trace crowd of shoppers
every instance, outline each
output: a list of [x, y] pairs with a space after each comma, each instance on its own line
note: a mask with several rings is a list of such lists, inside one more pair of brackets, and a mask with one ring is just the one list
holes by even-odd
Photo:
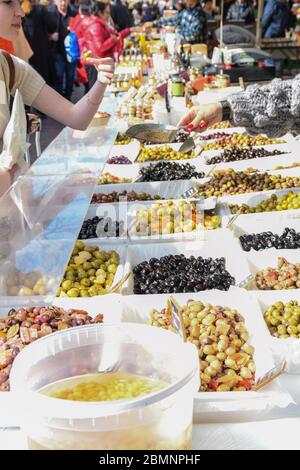
[[[83, 83], [87, 92], [96, 80], [96, 70], [82, 59], [87, 52], [94, 57], [108, 57], [116, 59], [121, 54], [125, 37], [129, 35], [133, 28], [138, 25], [165, 27], [169, 31], [174, 31], [183, 43], [207, 43], [207, 23], [220, 14], [220, 0], [213, 4], [213, 0], [179, 0], [127, 1], [123, 0], [23, 0], [21, 4], [24, 15], [22, 23], [24, 34], [20, 31], [17, 37], [12, 42], [0, 37], [0, 48], [8, 51], [29, 62], [48, 84], [70, 101], [75, 81]], [[283, 37], [294, 20], [288, 0], [266, 0], [262, 20], [262, 32], [264, 38]], [[255, 0], [224, 0], [225, 20], [229, 29], [232, 24], [248, 25], [255, 24], [256, 12]], [[162, 13], [169, 9], [177, 9], [177, 14], [171, 18], [162, 18]], [[66, 49], [66, 41], [68, 41], [71, 54]], [[78, 54], [73, 53], [77, 42]]]
[[25, 16], [22, 20], [22, 27], [13, 41], [0, 37], [0, 48], [25, 60], [42, 76], [46, 83], [67, 99], [71, 100], [75, 81], [84, 83], [86, 92], [93, 86], [97, 78], [97, 72], [94, 66], [87, 63], [83, 58], [86, 53], [95, 58], [111, 58], [116, 59], [122, 52], [124, 38], [130, 34], [135, 23], [132, 9], [120, 0], [116, 0], [113, 4], [108, 0], [101, 1], [85, 0], [78, 1], [70, 0], [23, 0], [20, 5]]

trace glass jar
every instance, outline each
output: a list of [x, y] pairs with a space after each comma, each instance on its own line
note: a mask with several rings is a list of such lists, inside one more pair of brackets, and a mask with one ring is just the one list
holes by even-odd
[[185, 86], [183, 81], [179, 75], [177, 77], [177, 75], [173, 77], [172, 76], [171, 85], [171, 93], [173, 97], [183, 97], [185, 93]]

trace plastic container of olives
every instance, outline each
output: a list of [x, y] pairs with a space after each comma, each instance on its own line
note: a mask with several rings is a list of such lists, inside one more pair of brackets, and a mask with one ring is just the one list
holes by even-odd
[[[207, 172], [209, 169], [203, 164], [199, 158], [194, 158], [196, 159], [186, 159], [175, 161], [171, 161], [169, 162], [177, 163], [181, 165], [188, 164], [194, 167], [196, 172]], [[144, 162], [139, 164], [140, 168], [145, 167], [156, 164], [158, 162], [154, 162], [148, 161], [150, 162]], [[180, 181], [184, 181], [182, 180], [177, 180]]]
[[[250, 274], [249, 267], [247, 266], [246, 259], [237, 241], [233, 239], [229, 232], [222, 231], [222, 234], [213, 236], [201, 241], [175, 242], [171, 244], [163, 243], [144, 244], [128, 246], [126, 263], [125, 264], [124, 273], [131, 272], [133, 268], [143, 261], [148, 261], [152, 258], [160, 258], [164, 256], [184, 254], [187, 258], [192, 256], [197, 257], [201, 256], [205, 259], [210, 258], [214, 259], [224, 257], [226, 261], [226, 269], [235, 279], [237, 284]], [[133, 276], [129, 276], [131, 277], [123, 284], [122, 295], [129, 295], [133, 294]], [[234, 257], [231, 253], [235, 253]]]
[[[254, 225], [250, 218], [241, 216], [237, 218], [237, 219], [233, 225], [233, 232], [234, 236], [238, 239], [242, 236], [262, 234], [267, 232], [272, 234], [281, 236], [284, 232], [286, 228], [290, 229], [295, 230], [296, 233], [300, 233], [300, 221], [294, 219], [284, 220], [280, 219], [271, 221], [267, 219], [256, 221]], [[251, 250], [250, 253], [255, 252], [255, 248]], [[296, 247], [290, 249], [292, 250], [296, 249]]]
[[[283, 390], [277, 380], [259, 391], [236, 392], [199, 392], [195, 394], [194, 409], [194, 423], [203, 422], [252, 421], [261, 418], [275, 408], [287, 407], [291, 401], [290, 395]], [[248, 342], [255, 348], [254, 359], [256, 366], [256, 379], [275, 366], [269, 347], [268, 337], [263, 318], [256, 302], [249, 293], [237, 288], [233, 287], [227, 292], [222, 292], [215, 290], [195, 293], [181, 294], [172, 294], [181, 307], [191, 300], [200, 300], [205, 304], [227, 306], [238, 311], [244, 318], [246, 327], [250, 337]], [[152, 308], [160, 311], [166, 307], [170, 294], [165, 294], [147, 296], [123, 296], [123, 304], [122, 321], [132, 321], [142, 323], [148, 323]]]
[[[268, 342], [274, 358], [276, 362], [287, 360], [287, 372], [290, 374], [300, 374], [300, 338], [290, 337], [286, 338], [282, 337], [275, 337], [270, 331], [265, 321], [264, 322], [264, 327], [268, 336]], [[258, 303], [262, 318], [264, 318], [265, 314], [270, 307], [277, 303], [282, 303], [285, 305], [292, 301], [299, 304], [297, 307], [295, 303], [295, 314], [293, 310], [293, 315], [287, 319], [286, 330], [291, 322], [290, 323], [290, 318], [295, 318], [295, 316], [299, 319], [298, 314], [300, 307], [300, 292], [294, 290], [292, 291], [281, 291], [273, 292], [259, 291], [255, 293], [255, 297]], [[279, 314], [276, 310], [275, 316]]]
[[[293, 250], [285, 249], [277, 250], [274, 248], [269, 248], [271, 249], [258, 252], [254, 252], [246, 253], [246, 258], [251, 275], [255, 276], [257, 273], [268, 269], [277, 270], [278, 268], [278, 260], [281, 258], [285, 259], [288, 263], [295, 264], [300, 264], [300, 250]], [[284, 281], [279, 280], [278, 283], [273, 283], [272, 275], [269, 283], [270, 287], [265, 289], [259, 289], [254, 279], [248, 286], [248, 290], [255, 291], [260, 291], [262, 290], [271, 292], [282, 291], [287, 291], [300, 292], [300, 287], [296, 287], [297, 277], [293, 278], [295, 274], [291, 273], [290, 280], [294, 279], [295, 283], [290, 286], [284, 283]], [[299, 273], [298, 282], [300, 286], [300, 271]], [[279, 268], [279, 272], [283, 272], [284, 268]], [[277, 287], [273, 287], [273, 285], [277, 285]]]
[[[116, 228], [115, 224], [112, 229], [112, 233], [107, 234], [107, 236], [97, 236], [93, 238], [83, 239], [81, 240], [84, 242], [88, 240], [90, 244], [91, 243], [111, 243], [113, 244], [118, 243], [123, 244], [128, 242], [127, 230], [127, 226], [131, 219], [127, 215], [127, 205], [122, 204], [105, 204], [91, 205], [89, 210], [85, 218], [85, 221], [90, 220], [97, 216], [101, 219], [102, 217], [104, 225], [109, 217], [114, 225], [117, 221], [120, 225]], [[117, 230], [119, 230], [119, 236], [116, 235]]]
[[[122, 323], [118, 325], [102, 325], [96, 328], [87, 326], [59, 332], [37, 341], [24, 350], [16, 359], [11, 375], [12, 390], [20, 406], [19, 415], [22, 429], [26, 433], [30, 449], [72, 450], [76, 449], [97, 450], [136, 449], [146, 450], [151, 449], [182, 450], [191, 448], [193, 405], [193, 398], [199, 387], [199, 374], [198, 355], [194, 345], [183, 343], [180, 337], [167, 331], [139, 324]], [[101, 372], [116, 364], [120, 372], [140, 375], [166, 382], [166, 386], [158, 391], [132, 399], [93, 402], [71, 401], [54, 398], [41, 394], [39, 390], [59, 380], [91, 373]]]
[[[89, 246], [98, 247], [100, 251], [109, 252], [116, 251], [119, 256], [119, 263], [116, 270], [111, 287], [112, 290], [120, 280], [124, 277], [124, 267], [127, 256], [127, 246], [117, 246], [114, 244], [101, 243], [96, 239], [94, 240], [79, 240], [85, 244], [83, 245]], [[80, 297], [80, 295], [70, 295], [66, 296], [66, 295], [63, 291], [57, 298], [61, 296], [65, 298], [66, 302], [71, 298], [76, 298], [76, 299]], [[74, 284], [71, 279], [71, 284], [69, 288], [73, 291]], [[92, 295], [98, 299], [103, 295], [97, 296], [99, 295]], [[87, 298], [92, 296], [88, 296], [83, 295], [82, 297]], [[89, 286], [92, 288], [93, 284], [89, 283]], [[87, 286], [86, 290], [90, 288]], [[88, 280], [90, 278], [87, 276]], [[95, 274], [92, 275], [95, 277]], [[109, 270], [109, 266], [107, 269]], [[67, 275], [69, 274], [67, 271]]]
[[[287, 189], [274, 190], [236, 195], [228, 196], [223, 196], [219, 198], [219, 206], [220, 214], [227, 217], [228, 221], [234, 215], [231, 211], [229, 205], [240, 205], [245, 204], [251, 207], [256, 206], [262, 202], [268, 200], [272, 195], [276, 195], [278, 197], [285, 195], [291, 192], [295, 194], [299, 194], [300, 188], [285, 188]], [[262, 212], [242, 214], [238, 217], [250, 217], [254, 220], [262, 220], [266, 217], [272, 216], [276, 221], [276, 217], [294, 217], [298, 218], [299, 209], [285, 209], [287, 210], [274, 211], [270, 212], [266, 211]]]
[[[179, 181], [157, 182], [141, 182], [129, 184], [123, 184], [101, 185], [96, 186], [95, 190], [95, 194], [104, 194], [108, 195], [114, 192], [121, 193], [125, 191], [129, 192], [133, 191], [136, 193], [145, 193], [148, 195], [153, 195], [153, 201], [155, 196], [159, 196], [164, 199], [172, 199], [170, 198], [178, 199], [187, 191], [192, 187], [194, 183], [189, 180], [181, 180]], [[102, 203], [98, 204], [91, 204], [88, 213], [88, 216], [95, 213], [94, 212], [93, 206], [101, 205], [105, 205], [107, 203]], [[110, 201], [108, 204], [112, 204]], [[133, 201], [136, 202], [141, 202], [139, 201]]]
[[[162, 160], [165, 161], [177, 161], [180, 163], [188, 162], [194, 164], [198, 159], [197, 155], [191, 158], [190, 158], [184, 154], [181, 154], [180, 158], [177, 158], [168, 160], [164, 158], [157, 158], [157, 160], [146, 160], [143, 162], [139, 162], [138, 160], [139, 154], [138, 154], [135, 161], [138, 163], [146, 163], [150, 162], [154, 163]], [[145, 145], [144, 148], [146, 152], [151, 149], [151, 150], [155, 149], [159, 150], [161, 148], [169, 147], [178, 152], [179, 148], [181, 147], [182, 143], [171, 143], [169, 144], [163, 144]]]
[[[139, 165], [135, 163], [131, 165], [105, 164], [107, 165], [105, 165], [102, 173], [109, 173], [114, 176], [120, 178], [127, 178], [132, 180], [132, 182], [137, 179], [139, 171]], [[106, 185], [100, 185], [103, 187]]]
[[279, 171], [275, 168], [278, 166], [287, 166], [291, 165], [295, 162], [297, 162], [298, 156], [294, 154], [290, 153], [288, 154], [269, 156], [270, 157], [253, 158], [240, 160], [236, 161], [222, 162], [215, 164], [207, 164], [208, 160], [203, 161], [200, 156], [199, 160], [207, 165], [207, 171], [214, 166], [216, 170], [233, 168], [236, 171], [243, 171], [249, 168], [252, 168], [261, 171]]
[[[143, 163], [134, 163], [131, 165], [124, 165], [106, 164], [103, 170], [103, 173], [109, 173], [116, 177], [123, 178], [128, 178], [132, 180], [132, 183], [139, 182], [139, 178], [140, 176], [139, 172], [140, 168], [147, 167], [151, 165], [154, 165], [159, 162], [147, 162]], [[188, 164], [194, 167], [196, 172], [203, 172], [207, 171], [207, 166], [206, 168], [201, 164], [192, 160], [182, 160], [174, 162], [181, 165]], [[189, 181], [197, 181], [194, 177]], [[182, 180], [176, 180], [179, 181], [184, 181]]]
[[[203, 155], [210, 158], [214, 156], [214, 152], [219, 152], [224, 150], [224, 148], [242, 147], [243, 148], [258, 147], [262, 147], [267, 148], [271, 150], [284, 145], [287, 147], [288, 143], [284, 138], [280, 138], [278, 139], [272, 139], [274, 143], [264, 143], [264, 141], [260, 141], [255, 145], [240, 145], [239, 142], [230, 146], [230, 147], [225, 145], [225, 147], [219, 148], [209, 149], [205, 148], [205, 143], [203, 146], [204, 150], [203, 151]], [[209, 143], [210, 147], [214, 145], [214, 142], [207, 141], [206, 145]], [[247, 136], [247, 134], [243, 135], [239, 134], [239, 137], [242, 138]], [[217, 141], [216, 144], [221, 144], [219, 143], [223, 140], [221, 138], [221, 141]], [[293, 143], [294, 145], [294, 140]]]
[[[296, 155], [296, 149], [294, 144], [288, 143], [281, 143], [283, 144], [278, 144], [264, 145], [252, 147], [256, 149], [264, 149], [270, 151], [278, 150], [282, 152], [292, 152]], [[205, 162], [213, 157], [217, 156], [223, 153], [225, 149], [221, 149], [217, 150], [203, 150], [200, 157]], [[261, 157], [263, 158], [258, 158], [258, 160], [264, 160], [267, 158], [272, 158], [270, 157]], [[250, 159], [246, 161], [252, 162], [255, 159]], [[246, 149], [250, 147], [240, 147]], [[231, 162], [227, 162], [230, 163], [239, 163], [238, 162]], [[279, 156], [275, 156], [276, 159]], [[237, 146], [237, 148], [241, 148], [239, 147]]]
[[99, 303], [99, 296], [91, 297], [79, 297], [75, 298], [59, 297], [55, 298], [53, 305], [63, 308], [66, 310], [71, 309], [76, 309], [83, 310], [87, 311], [89, 315], [93, 318], [101, 312], [104, 316], [103, 321], [107, 323], [118, 323], [121, 321], [122, 311], [122, 297], [118, 294], [114, 294], [101, 295], [101, 300]]
[[[128, 222], [130, 240], [136, 243], [162, 241], [181, 241], [198, 239], [203, 241], [208, 239], [207, 230], [204, 225], [207, 215], [206, 206], [211, 207], [206, 202], [214, 202], [202, 199], [192, 198], [188, 200], [179, 199], [151, 201], [137, 204], [131, 203], [129, 207], [129, 224]], [[145, 231], [139, 232], [137, 228], [138, 223], [146, 219], [148, 214], [158, 214], [158, 210], [169, 210], [173, 211], [174, 208], [185, 216], [185, 220], [181, 231], [176, 232], [176, 228], [180, 229], [178, 223], [174, 219], [172, 214], [164, 213], [164, 219], [160, 228], [159, 233], [155, 233], [154, 222], [153, 215], [151, 217]], [[214, 210], [215, 220], [215, 229], [221, 228], [222, 220]], [[195, 210], [194, 215], [184, 212], [191, 208], [194, 203]], [[153, 234], [147, 234], [148, 230], [152, 230]], [[195, 216], [199, 223], [194, 220]]]

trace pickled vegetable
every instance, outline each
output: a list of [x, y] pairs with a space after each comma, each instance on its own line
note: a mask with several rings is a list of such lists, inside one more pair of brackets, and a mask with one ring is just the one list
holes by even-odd
[[167, 383], [160, 380], [149, 378], [145, 376], [141, 376], [136, 374], [120, 372], [113, 372], [109, 373], [97, 373], [84, 375], [74, 378], [65, 379], [49, 385], [39, 391], [41, 393], [50, 397], [68, 400], [90, 402], [120, 400], [127, 400], [156, 392], [167, 386]]
[[273, 268], [269, 267], [263, 270], [258, 272], [255, 277], [255, 282], [258, 289], [263, 290], [272, 290], [295, 289], [300, 289], [300, 263], [293, 264], [282, 257], [278, 257], [277, 268]]
[[[254, 348], [249, 343], [249, 334], [245, 325], [244, 319], [238, 311], [225, 306], [215, 306], [198, 301], [190, 300], [183, 308], [183, 317], [187, 339], [199, 349], [199, 358], [201, 385], [200, 391], [246, 391], [251, 389], [255, 381], [256, 366], [253, 358]], [[148, 324], [174, 331], [170, 309], [166, 308], [162, 311], [152, 310]]]

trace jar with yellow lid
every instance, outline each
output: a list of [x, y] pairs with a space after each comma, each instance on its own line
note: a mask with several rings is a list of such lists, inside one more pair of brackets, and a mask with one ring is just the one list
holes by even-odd
[[225, 88], [230, 86], [230, 76], [225, 74], [218, 74], [220, 75], [216, 75], [215, 80], [215, 85], [219, 88]]

